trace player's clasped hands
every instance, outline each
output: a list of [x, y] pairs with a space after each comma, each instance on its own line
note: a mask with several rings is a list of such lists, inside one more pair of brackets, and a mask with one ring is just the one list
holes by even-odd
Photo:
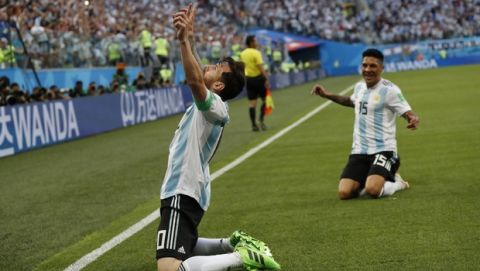
[[192, 4], [189, 4], [188, 7], [182, 9], [177, 12], [173, 15], [173, 23], [176, 30], [176, 38], [181, 41], [186, 41], [187, 39], [188, 33], [187, 33], [189, 29], [193, 29], [193, 27], [194, 9]]

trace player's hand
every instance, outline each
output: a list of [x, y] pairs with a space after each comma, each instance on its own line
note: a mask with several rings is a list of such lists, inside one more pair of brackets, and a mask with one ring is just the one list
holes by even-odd
[[197, 10], [196, 7], [193, 6], [193, 4], [189, 4], [187, 12], [188, 21], [187, 30], [187, 34], [189, 37], [193, 37], [194, 35], [194, 27], [196, 14]]
[[319, 85], [315, 85], [312, 89], [311, 91], [311, 95], [317, 95], [322, 97], [326, 97], [328, 92], [327, 91], [323, 86]]
[[412, 130], [416, 130], [418, 128], [419, 122], [419, 117], [415, 115], [410, 115], [412, 116], [409, 116], [407, 128]]
[[408, 111], [402, 115], [408, 122], [408, 124], [406, 128], [413, 130], [415, 130], [418, 128], [419, 122], [419, 118], [416, 114], [411, 111]]
[[181, 41], [186, 41], [187, 39], [187, 28], [188, 24], [187, 9], [182, 9], [174, 14], [173, 17], [173, 23], [176, 30], [176, 38]]

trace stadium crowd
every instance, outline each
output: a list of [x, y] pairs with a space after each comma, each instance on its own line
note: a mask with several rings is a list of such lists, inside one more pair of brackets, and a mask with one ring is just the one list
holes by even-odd
[[[317, 1], [311, 0], [274, 1], [270, 0], [202, 0], [198, 2], [199, 7], [197, 28], [200, 47], [199, 51], [202, 58], [210, 60], [230, 53], [233, 44], [243, 45], [243, 30], [258, 27], [346, 42], [383, 43], [390, 43], [480, 35], [480, 1], [448, 0], [444, 1], [426, 0], [388, 0], [384, 1], [364, 0]], [[168, 22], [173, 12], [189, 1], [153, 0], [131, 1], [126, 5], [114, 0], [90, 1], [60, 0], [45, 0], [35, 1], [17, 0], [10, 3], [0, 15], [0, 21], [10, 20], [16, 22], [28, 50], [38, 68], [59, 67], [86, 67], [115, 65], [119, 60], [131, 65], [140, 65], [144, 59], [144, 52], [147, 47], [156, 48], [155, 44], [158, 39], [165, 38], [169, 43], [173, 41], [174, 30]], [[172, 49], [168, 53], [169, 58], [177, 59], [179, 55], [175, 46], [166, 46]], [[20, 48], [20, 41], [17, 39], [10, 41], [15, 48]], [[151, 41], [145, 41], [142, 32], [146, 30]], [[157, 55], [152, 51], [152, 59]]]
[[[25, 68], [31, 64], [38, 69], [52, 68], [114, 66], [122, 62], [129, 66], [142, 66], [155, 65], [158, 71], [162, 69], [171, 76], [173, 65], [179, 58], [178, 48], [174, 44], [174, 30], [169, 22], [174, 11], [190, 2], [185, 0], [145, 0], [128, 2], [112, 0], [93, 1], [61, 0], [11, 0], [0, 6], [0, 68], [14, 66]], [[237, 55], [244, 46], [244, 30], [258, 27], [345, 42], [362, 42], [367, 44], [404, 42], [480, 35], [480, 0], [388, 0], [382, 1], [358, 0], [319, 1], [313, 0], [199, 0], [196, 27], [199, 54], [203, 62], [214, 62], [226, 55]], [[283, 61], [287, 56], [281, 44], [264, 45], [265, 58], [274, 63], [268, 51], [275, 49], [281, 50]], [[26, 56], [22, 43], [24, 43], [31, 61]], [[113, 85], [105, 88], [114, 89]]]
[[[319, 37], [323, 39], [347, 42], [362, 42], [367, 44], [382, 43], [394, 43], [432, 39], [442, 39], [480, 35], [480, 0], [447, 0], [443, 1], [431, 0], [386, 0], [382, 1], [366, 0], [317, 1], [313, 0], [265, 1], [244, 1], [248, 16], [231, 15], [239, 19], [243, 27], [259, 27], [270, 28], [275, 30]], [[236, 1], [224, 1], [218, 0], [213, 2], [224, 3], [225, 10], [233, 10]]]

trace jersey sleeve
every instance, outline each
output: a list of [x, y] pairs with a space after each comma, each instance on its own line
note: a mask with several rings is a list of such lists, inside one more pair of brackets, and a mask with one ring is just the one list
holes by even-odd
[[207, 121], [212, 123], [218, 125], [222, 126], [229, 122], [229, 118], [228, 111], [226, 103], [224, 103], [218, 95], [210, 91], [208, 91], [207, 97], [205, 101], [196, 101], [195, 99], [195, 104], [197, 108], [201, 111]]
[[409, 104], [404, 97], [401, 91], [397, 86], [394, 86], [389, 89], [388, 93], [387, 98], [388, 107], [392, 109], [393, 111], [399, 115], [403, 115], [406, 112], [411, 110], [411, 108]]
[[351, 94], [350, 99], [354, 104], [357, 99], [358, 93], [360, 91], [361, 85], [360, 83], [357, 83], [354, 88], [352, 95]]

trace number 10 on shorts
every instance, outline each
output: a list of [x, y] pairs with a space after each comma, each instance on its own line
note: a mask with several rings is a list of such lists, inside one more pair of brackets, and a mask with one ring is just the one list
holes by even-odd
[[164, 249], [165, 241], [166, 230], [160, 230], [162, 231], [158, 231], [157, 236], [157, 250]]

